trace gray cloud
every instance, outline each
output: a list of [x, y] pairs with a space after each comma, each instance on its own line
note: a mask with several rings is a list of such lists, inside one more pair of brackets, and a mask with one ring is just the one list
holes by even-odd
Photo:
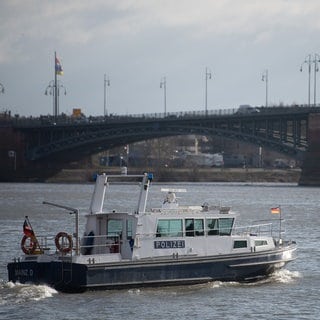
[[110, 112], [121, 114], [126, 113], [163, 112], [163, 93], [159, 86], [161, 77], [166, 76], [168, 111], [202, 110], [204, 103], [204, 69], [208, 66], [214, 75], [208, 86], [208, 105], [213, 109], [237, 106], [244, 103], [259, 105], [264, 103], [264, 84], [261, 80], [261, 74], [267, 67], [270, 75], [270, 102], [305, 103], [307, 98], [307, 72], [300, 73], [299, 68], [307, 54], [320, 51], [318, 43], [320, 2], [311, 0], [272, 0], [268, 1], [250, 0], [191, 1], [187, 0], [107, 0], [48, 1], [32, 0], [25, 2], [13, 0], [0, 2], [1, 33], [0, 38], [0, 82], [6, 87], [6, 93], [0, 96], [0, 109], [8, 109], [24, 115], [38, 115], [52, 112], [52, 100], [43, 94], [46, 86], [53, 77], [53, 55], [56, 50], [66, 73], [61, 78], [68, 91], [67, 97], [61, 97], [60, 110], [71, 113], [72, 108], [81, 107], [86, 114], [103, 114], [103, 74], [107, 73], [112, 83], [108, 91]]

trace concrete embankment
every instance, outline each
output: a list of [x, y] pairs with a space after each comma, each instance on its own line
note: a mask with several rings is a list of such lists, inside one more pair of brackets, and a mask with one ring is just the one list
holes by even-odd
[[[141, 174], [144, 172], [154, 172], [154, 181], [159, 182], [271, 182], [294, 183], [298, 183], [300, 178], [301, 170], [299, 169], [290, 169], [286, 170], [278, 169], [261, 169], [253, 168], [245, 169], [239, 168], [231, 169], [205, 168], [173, 169], [169, 168], [158, 170], [154, 168], [145, 169], [139, 168], [128, 169], [128, 174]], [[96, 174], [104, 172], [107, 174], [120, 174], [120, 168], [109, 168], [107, 169], [100, 170], [88, 169], [78, 169], [72, 170], [64, 169], [54, 176], [46, 180], [46, 182], [55, 183], [80, 183], [93, 181]]]

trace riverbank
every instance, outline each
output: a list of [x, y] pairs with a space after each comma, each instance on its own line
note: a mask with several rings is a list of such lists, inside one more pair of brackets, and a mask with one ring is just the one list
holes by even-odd
[[[144, 168], [128, 168], [128, 174], [141, 174], [144, 172], [154, 172], [154, 181], [159, 182], [267, 182], [298, 183], [300, 178], [301, 170], [299, 169], [271, 169], [249, 168], [245, 169], [241, 168], [192, 168], [186, 169], [166, 168], [159, 170], [152, 168], [142, 169]], [[120, 174], [120, 168], [113, 168], [102, 169], [104, 170], [84, 169], [64, 169], [57, 174], [45, 180], [45, 182], [52, 183], [80, 183], [93, 181], [96, 174], [104, 172], [108, 174]]]

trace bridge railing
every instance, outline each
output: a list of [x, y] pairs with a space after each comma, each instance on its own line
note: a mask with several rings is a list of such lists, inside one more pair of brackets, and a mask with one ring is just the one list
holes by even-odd
[[121, 116], [121, 120], [125, 117], [132, 119], [138, 118], [139, 120], [144, 119], [168, 119], [173, 118], [171, 119], [180, 118], [187, 118], [213, 116], [232, 115], [236, 113], [237, 109], [216, 109], [218, 110], [196, 111], [184, 111], [178, 112], [156, 113], [152, 113], [134, 114], [128, 115], [126, 116]]
[[86, 116], [79, 117], [67, 116], [66, 114], [62, 114], [56, 117], [49, 115], [42, 115], [38, 117], [20, 117], [17, 115], [8, 119], [7, 117], [5, 122], [10, 121], [14, 126], [21, 127], [48, 126], [57, 125], [73, 125], [80, 124], [82, 125], [91, 124], [123, 122], [159, 120], [169, 120], [194, 118], [231, 116], [244, 117], [251, 115], [259, 116], [259, 115], [287, 113], [320, 112], [320, 105], [316, 106], [300, 105], [293, 105], [287, 106], [277, 105], [279, 106], [261, 107], [255, 107], [246, 112], [239, 112], [240, 109], [236, 108], [223, 109], [191, 111], [172, 112], [162, 113], [153, 113], [131, 114], [124, 115], [110, 114], [107, 116], [92, 116], [84, 117]]
[[185, 111], [177, 112], [157, 113], [153, 113], [131, 114], [123, 115], [111, 114], [107, 116], [92, 116], [76, 118], [77, 117], [68, 116], [63, 114], [56, 117], [49, 115], [37, 117], [12, 117], [11, 120], [12, 123], [17, 126], [31, 126], [64, 125], [86, 124], [109, 123], [131, 121], [148, 121], [153, 119], [156, 120], [165, 120], [187, 118], [202, 117], [223, 116], [232, 115], [236, 113], [237, 109], [217, 109], [219, 110], [197, 111]]

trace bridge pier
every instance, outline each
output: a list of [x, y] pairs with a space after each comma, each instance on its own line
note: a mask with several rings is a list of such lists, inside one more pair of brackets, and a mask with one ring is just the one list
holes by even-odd
[[23, 139], [22, 134], [18, 132], [14, 132], [10, 122], [4, 122], [0, 127], [0, 181], [11, 181], [13, 176], [15, 176], [22, 166], [24, 166], [26, 162], [24, 158], [24, 150]]
[[33, 162], [29, 161], [25, 158], [26, 142], [26, 138], [24, 134], [14, 129], [10, 122], [0, 123], [0, 182], [19, 182], [40, 181], [44, 181], [49, 177], [57, 173], [59, 170], [55, 168], [48, 168], [45, 162]]
[[303, 164], [302, 170], [300, 178], [299, 185], [304, 186], [320, 186], [320, 114], [313, 114], [315, 113], [309, 115], [308, 122], [308, 136], [309, 146], [304, 159]]

